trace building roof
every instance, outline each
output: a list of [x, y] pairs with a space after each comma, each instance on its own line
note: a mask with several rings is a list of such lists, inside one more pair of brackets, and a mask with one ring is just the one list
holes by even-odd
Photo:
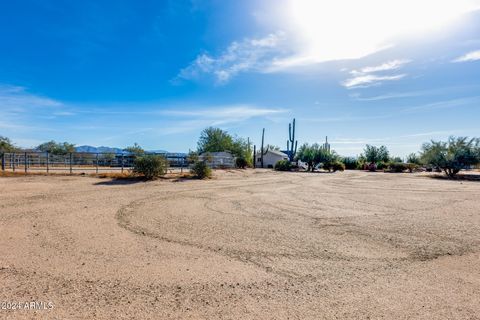
[[[267, 152], [270, 153], [283, 157], [288, 157], [288, 155], [280, 151], [274, 150], [269, 149]], [[258, 151], [257, 154], [260, 154], [261, 151]]]
[[201, 156], [209, 155], [213, 156], [228, 157], [232, 157], [232, 155], [230, 151], [224, 151], [220, 152], [205, 152], [200, 155]]

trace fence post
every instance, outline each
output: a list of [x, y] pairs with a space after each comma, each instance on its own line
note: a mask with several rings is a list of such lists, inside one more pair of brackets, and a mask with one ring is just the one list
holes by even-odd
[[27, 167], [28, 162], [27, 159], [28, 161], [27, 156], [28, 156], [26, 151], [24, 154], [24, 168], [25, 174], [26, 174], [28, 170]]
[[99, 155], [100, 154], [96, 153], [96, 174], [98, 174], [99, 168], [98, 167]]
[[2, 153], [2, 157], [1, 161], [2, 171], [5, 171], [5, 153]]
[[73, 155], [71, 151], [70, 153], [70, 159], [69, 163], [70, 167], [70, 174], [74, 173], [73, 172], [72, 163]]
[[125, 172], [124, 171], [124, 155], [122, 152], [121, 163], [121, 173]]
[[16, 156], [15, 151], [12, 156], [13, 158], [13, 172], [15, 172], [16, 162]]
[[49, 153], [47, 150], [46, 155], [46, 168], [48, 174], [49, 172]]

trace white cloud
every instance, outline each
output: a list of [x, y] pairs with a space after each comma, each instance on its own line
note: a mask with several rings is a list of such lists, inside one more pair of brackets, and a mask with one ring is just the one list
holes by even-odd
[[411, 62], [411, 60], [403, 59], [404, 60], [396, 59], [398, 60], [394, 60], [386, 62], [376, 66], [369, 66], [362, 68], [359, 70], [353, 70], [349, 72], [353, 75], [369, 73], [384, 71], [395, 70], [410, 62]]
[[386, 81], [400, 80], [406, 76], [406, 74], [390, 75], [379, 75], [370, 74], [364, 75], [354, 77], [347, 80], [343, 82], [343, 86], [349, 89], [367, 87], [380, 84], [381, 82]]
[[275, 34], [270, 34], [264, 38], [252, 39], [245, 39], [239, 42], [232, 42], [227, 49], [217, 56], [213, 56], [206, 53], [200, 55], [188, 66], [180, 71], [176, 78], [172, 81], [177, 82], [182, 79], [189, 80], [198, 78], [204, 74], [212, 75], [215, 79], [217, 84], [222, 84], [226, 83], [233, 77], [241, 72], [256, 71], [261, 71], [271, 63], [272, 55], [278, 54], [281, 50], [280, 45], [283, 40], [283, 34], [279, 32]]
[[369, 66], [358, 69], [359, 70], [354, 69], [349, 72], [352, 76], [352, 77], [344, 81], [342, 85], [349, 89], [356, 88], [362, 88], [369, 87], [374, 85], [378, 85], [385, 81], [390, 81], [399, 80], [405, 77], [407, 74], [389, 74], [386, 72], [400, 69], [404, 65], [410, 62], [412, 60], [402, 59], [398, 59], [394, 60], [391, 60], [375, 66]]
[[161, 113], [172, 115], [185, 116], [203, 117], [214, 118], [221, 118], [228, 117], [234, 119], [242, 118], [243, 119], [254, 117], [271, 115], [281, 113], [287, 111], [284, 109], [275, 109], [262, 107], [258, 107], [249, 105], [232, 105], [234, 106], [229, 106], [209, 108], [198, 109], [192, 110], [166, 110]]
[[472, 51], [465, 54], [457, 58], [451, 61], [454, 63], [462, 62], [475, 61], [480, 60], [480, 50], [475, 50], [477, 51]]

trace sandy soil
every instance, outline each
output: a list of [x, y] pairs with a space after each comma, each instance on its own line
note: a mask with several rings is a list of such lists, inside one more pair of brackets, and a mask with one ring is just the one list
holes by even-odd
[[157, 181], [145, 183], [118, 182], [87, 177], [36, 176], [0, 179], [0, 302], [52, 301], [54, 308], [47, 310], [0, 310], [0, 318], [13, 319], [480, 319], [480, 182], [434, 180], [418, 174], [401, 174], [349, 172], [331, 174], [287, 173], [248, 170], [219, 172], [213, 180]]

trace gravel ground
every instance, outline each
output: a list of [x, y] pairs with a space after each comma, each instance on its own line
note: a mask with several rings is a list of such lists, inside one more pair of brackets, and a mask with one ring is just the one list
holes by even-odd
[[[9, 319], [480, 319], [480, 182], [431, 179], [421, 174], [398, 174], [355, 172], [334, 173], [281, 173], [264, 170], [218, 171], [212, 180], [160, 180], [152, 182], [119, 181], [75, 176], [39, 176], [0, 178], [0, 303], [0, 318]], [[46, 309], [25, 308], [25, 302], [44, 302]], [[22, 310], [10, 310], [15, 302], [22, 303]]]

